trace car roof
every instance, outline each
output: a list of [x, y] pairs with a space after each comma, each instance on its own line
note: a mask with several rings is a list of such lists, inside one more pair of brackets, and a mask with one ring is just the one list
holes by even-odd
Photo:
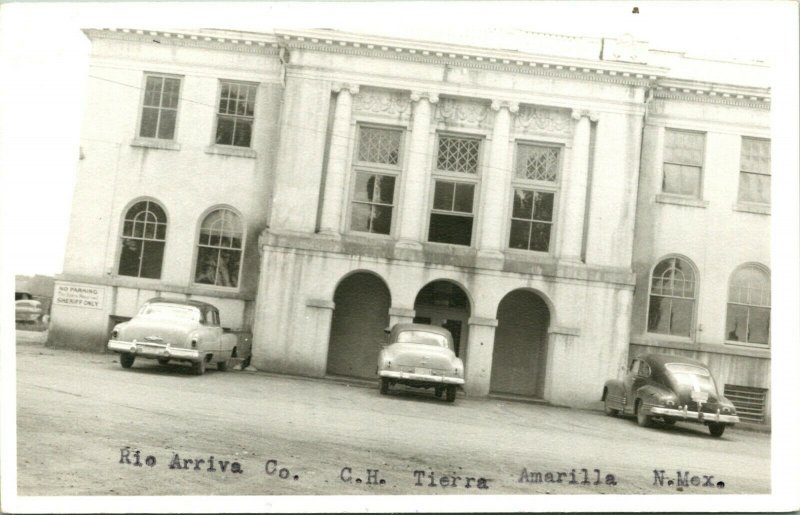
[[688, 364], [708, 368], [706, 364], [700, 361], [680, 355], [676, 355], [659, 353], [650, 353], [636, 357], [639, 359], [643, 359], [652, 365], [662, 367], [667, 364], [673, 363]]
[[400, 332], [398, 331], [419, 330], [440, 334], [446, 336], [452, 337], [450, 332], [446, 329], [442, 327], [433, 325], [426, 324], [410, 323], [398, 323], [393, 327], [393, 331]]
[[193, 300], [185, 299], [177, 299], [161, 297], [157, 297], [149, 300], [144, 304], [157, 303], [165, 303], [190, 306], [196, 307], [203, 311], [206, 311], [210, 309], [217, 310], [217, 308], [213, 305], [205, 302]]

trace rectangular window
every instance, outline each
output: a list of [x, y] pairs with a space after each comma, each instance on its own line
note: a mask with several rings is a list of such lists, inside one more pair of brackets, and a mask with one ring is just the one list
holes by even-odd
[[701, 133], [667, 129], [665, 135], [663, 173], [662, 191], [666, 193], [697, 198], [701, 197], [701, 183], [705, 141], [705, 135]]
[[771, 200], [770, 190], [771, 176], [771, 154], [770, 141], [761, 139], [743, 137], [741, 145], [739, 188], [739, 201], [769, 204]]
[[152, 138], [170, 140], [174, 139], [177, 116], [180, 87], [180, 78], [152, 75], [147, 75], [146, 77], [139, 136], [145, 138]]
[[440, 171], [476, 175], [479, 167], [480, 139], [440, 135], [438, 139], [438, 148], [436, 168]]
[[227, 145], [243, 147], [250, 147], [251, 143], [256, 93], [256, 85], [221, 81], [220, 97], [218, 107], [215, 143], [219, 145]]
[[440, 180], [435, 180], [433, 207], [430, 219], [428, 241], [470, 246], [471, 242], [473, 225], [473, 212], [475, 184]]
[[517, 155], [515, 167], [515, 179], [538, 181], [555, 182], [558, 178], [559, 158], [559, 148], [520, 143], [517, 147]]
[[509, 248], [517, 249], [548, 252], [550, 243], [553, 217], [554, 193], [515, 188], [514, 193]]
[[366, 163], [370, 163], [394, 166], [399, 165], [402, 134], [402, 130], [384, 128], [368, 127], [359, 127], [358, 154], [358, 161]]

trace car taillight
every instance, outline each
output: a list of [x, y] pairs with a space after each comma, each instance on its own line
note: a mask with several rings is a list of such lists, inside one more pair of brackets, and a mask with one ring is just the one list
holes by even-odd
[[118, 337], [118, 332], [117, 330], [113, 330], [111, 334], [111, 338], [113, 339], [117, 339]]

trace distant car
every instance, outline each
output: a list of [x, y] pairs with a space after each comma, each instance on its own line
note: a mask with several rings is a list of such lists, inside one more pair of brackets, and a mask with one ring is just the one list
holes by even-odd
[[720, 392], [712, 375], [704, 363], [688, 358], [664, 354], [652, 353], [633, 358], [623, 380], [610, 380], [605, 383], [602, 396], [606, 414], [613, 416], [619, 414], [636, 416], [639, 426], [649, 427], [655, 419], [665, 425], [673, 425], [677, 420], [706, 424], [711, 435], [718, 437], [722, 435], [726, 427], [740, 421], [733, 404]]
[[238, 339], [236, 335], [224, 331], [220, 324], [219, 311], [214, 305], [198, 301], [155, 298], [144, 303], [135, 317], [114, 327], [107, 348], [120, 354], [120, 363], [123, 368], [130, 368], [137, 357], [155, 359], [163, 366], [171, 361], [190, 362], [196, 375], [201, 375], [205, 372], [207, 365], [216, 364], [217, 370], [227, 371], [232, 357], [246, 358], [250, 356], [239, 356]]
[[33, 324], [43, 320], [44, 312], [40, 301], [31, 299], [15, 300], [15, 319], [17, 323], [28, 324]]
[[422, 388], [433, 388], [437, 398], [446, 393], [447, 402], [454, 402], [457, 387], [464, 384], [464, 368], [462, 360], [455, 356], [452, 336], [449, 331], [443, 328], [432, 325], [401, 323], [388, 330], [389, 338], [388, 343], [380, 353], [378, 361], [378, 375], [380, 379], [380, 394], [387, 394], [391, 385], [400, 384]]

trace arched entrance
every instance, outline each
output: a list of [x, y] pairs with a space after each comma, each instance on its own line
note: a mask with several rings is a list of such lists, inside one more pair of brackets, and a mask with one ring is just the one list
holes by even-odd
[[327, 374], [374, 379], [376, 375], [377, 359], [385, 338], [384, 330], [389, 324], [389, 313], [391, 298], [388, 288], [380, 278], [370, 273], [358, 272], [347, 277], [338, 285], [334, 295], [335, 306], [332, 317], [327, 363]]
[[524, 290], [516, 290], [507, 294], [499, 304], [497, 313], [498, 325], [496, 329], [494, 342], [490, 386], [491, 393], [504, 393], [542, 399], [545, 381], [547, 350], [547, 333], [550, 321], [550, 313], [546, 304], [538, 294]]
[[470, 314], [470, 303], [466, 292], [458, 285], [449, 281], [440, 280], [429, 283], [417, 295], [414, 306], [415, 312], [414, 322], [430, 324], [443, 327], [449, 330], [453, 336], [456, 351], [456, 355], [464, 359], [467, 344], [468, 322]]

